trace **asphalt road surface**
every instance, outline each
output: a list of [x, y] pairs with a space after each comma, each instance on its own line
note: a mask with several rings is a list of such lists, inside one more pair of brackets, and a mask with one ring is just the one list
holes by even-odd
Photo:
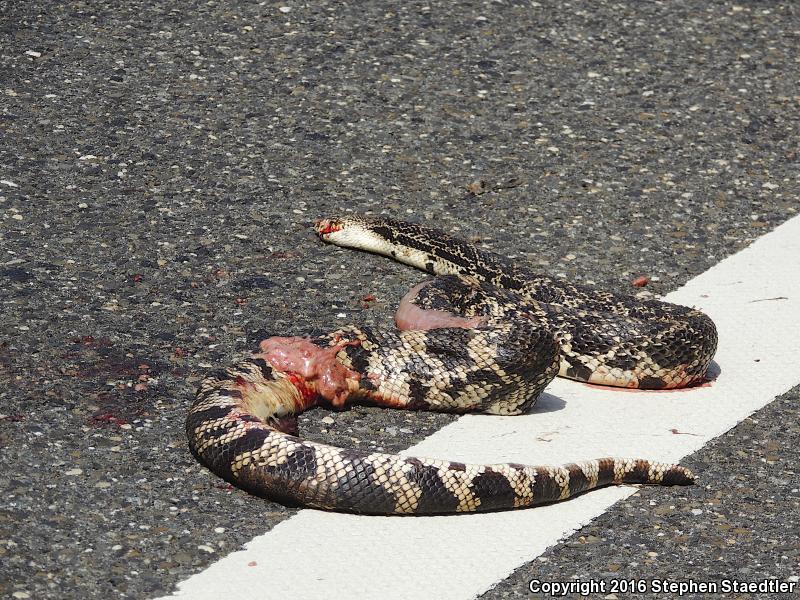
[[[315, 218], [347, 212], [384, 213], [434, 225], [566, 279], [633, 293], [665, 294], [797, 214], [800, 123], [800, 10], [789, 2], [478, 2], [450, 3], [32, 2], [0, 2], [0, 593], [15, 598], [148, 598], [170, 593], [176, 584], [298, 512], [230, 488], [194, 461], [187, 450], [182, 421], [201, 374], [247, 353], [267, 334], [292, 334], [349, 323], [389, 323], [399, 297], [423, 275], [384, 259], [322, 245], [309, 229]], [[716, 580], [725, 577], [798, 581], [800, 517], [798, 387], [684, 461], [703, 476], [703, 484], [686, 489], [643, 489], [486, 592], [485, 598], [530, 597], [527, 581], [614, 577]], [[305, 436], [343, 445], [401, 451], [452, 421], [452, 416], [357, 407], [345, 412], [311, 411], [300, 420]], [[774, 278], [800, 264], [774, 265]], [[643, 291], [630, 283], [643, 275], [651, 281]], [[797, 357], [786, 356], [786, 369], [797, 369]]]

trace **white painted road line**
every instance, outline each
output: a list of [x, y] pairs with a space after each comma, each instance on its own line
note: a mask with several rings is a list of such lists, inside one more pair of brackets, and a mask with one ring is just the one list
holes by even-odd
[[[531, 414], [517, 417], [465, 416], [408, 450], [409, 454], [473, 462], [555, 463], [610, 455], [643, 457], [674, 462], [699, 448], [800, 382], [800, 367], [787, 358], [800, 353], [800, 217], [795, 217], [737, 254], [725, 260], [666, 297], [671, 301], [704, 309], [716, 322], [721, 337], [716, 360], [722, 372], [711, 386], [673, 392], [633, 392], [604, 389], [556, 379]], [[531, 509], [501, 513], [436, 517], [367, 517], [304, 510], [179, 585], [175, 597], [196, 599], [345, 598], [376, 596], [383, 598], [471, 598], [487, 589], [636, 490], [630, 486], [597, 490], [569, 501]]]

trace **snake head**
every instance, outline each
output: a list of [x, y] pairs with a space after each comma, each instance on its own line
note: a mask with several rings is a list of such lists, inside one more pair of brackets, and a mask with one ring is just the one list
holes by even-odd
[[384, 255], [396, 257], [396, 253], [391, 251], [395, 248], [390, 241], [395, 234], [388, 219], [350, 215], [343, 217], [336, 217], [319, 219], [315, 224], [315, 231], [323, 241], [340, 246], [364, 250]]
[[340, 231], [344, 228], [344, 224], [341, 219], [335, 218], [322, 218], [315, 222], [314, 228], [317, 233], [322, 239], [326, 240], [329, 235]]

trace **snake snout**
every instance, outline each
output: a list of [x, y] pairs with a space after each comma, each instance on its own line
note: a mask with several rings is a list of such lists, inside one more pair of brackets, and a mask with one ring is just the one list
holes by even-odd
[[342, 224], [338, 219], [332, 218], [323, 218], [316, 221], [314, 227], [318, 235], [324, 239], [330, 234], [342, 230]]

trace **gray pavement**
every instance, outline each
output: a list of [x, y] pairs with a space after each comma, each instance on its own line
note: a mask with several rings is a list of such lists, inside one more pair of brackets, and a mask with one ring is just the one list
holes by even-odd
[[[314, 218], [344, 212], [382, 212], [436, 225], [565, 278], [633, 292], [632, 279], [649, 276], [648, 292], [665, 294], [798, 213], [799, 65], [800, 16], [794, 3], [662, 2], [599, 2], [337, 3], [159, 2], [0, 2], [0, 554], [0, 595], [18, 598], [143, 598], [156, 596], [296, 512], [232, 489], [194, 462], [187, 450], [182, 421], [195, 385], [205, 370], [246, 354], [267, 334], [291, 334], [348, 323], [388, 323], [397, 300], [423, 275], [380, 258], [323, 246], [310, 232]], [[487, 598], [527, 596], [527, 580], [605, 577], [785, 578], [799, 574], [798, 392], [797, 388], [685, 462], [702, 474], [702, 484], [688, 489], [644, 489], [485, 594]], [[300, 422], [312, 439], [392, 451], [405, 448], [449, 422], [450, 416], [357, 407], [346, 412], [311, 411]]]

